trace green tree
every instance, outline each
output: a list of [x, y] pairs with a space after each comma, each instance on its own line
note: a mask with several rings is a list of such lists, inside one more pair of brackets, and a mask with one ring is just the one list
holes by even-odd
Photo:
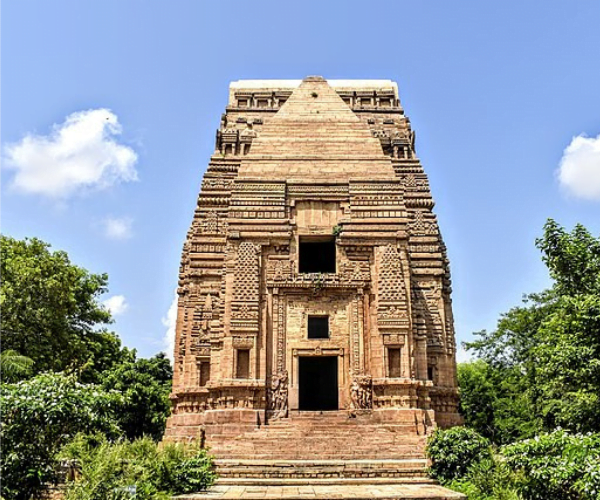
[[0, 292], [2, 351], [12, 350], [33, 360], [33, 372], [60, 371], [70, 368], [81, 369], [83, 380], [96, 381], [99, 373], [128, 355], [122, 349], [119, 339], [112, 333], [101, 329], [112, 321], [110, 313], [98, 301], [99, 297], [107, 291], [107, 274], [91, 274], [86, 270], [71, 263], [66, 253], [62, 251], [50, 251], [50, 246], [36, 238], [19, 240], [3, 235], [0, 239], [0, 270], [2, 277]]
[[163, 352], [149, 359], [132, 359], [117, 366], [113, 369], [105, 372], [102, 384], [106, 390], [112, 389], [122, 393], [123, 399], [118, 414], [118, 421], [125, 434], [130, 440], [147, 435], [158, 441], [162, 436], [170, 409], [169, 393], [171, 389], [172, 375], [172, 370], [170, 362]]
[[25, 356], [21, 355], [12, 349], [8, 349], [0, 353], [0, 374], [1, 372], [3, 382], [13, 382], [26, 377], [32, 372], [33, 360]]
[[[513, 308], [502, 316], [495, 331], [477, 333], [480, 339], [465, 345], [487, 364], [487, 379], [495, 386], [492, 394], [494, 441], [504, 443], [520, 438], [530, 437], [538, 430], [552, 430], [558, 426], [578, 432], [600, 431], [600, 291], [600, 238], [595, 238], [580, 224], [569, 233], [551, 219], [544, 225], [544, 234], [536, 243], [554, 281], [552, 288], [541, 293], [528, 295], [523, 306]], [[466, 402], [475, 401], [478, 396], [473, 391], [482, 391], [463, 376], [462, 396]], [[475, 418], [476, 411], [468, 417]]]
[[55, 478], [55, 456], [62, 447], [79, 432], [101, 432], [113, 437], [120, 435], [120, 430], [115, 424], [116, 412], [120, 405], [122, 396], [114, 391], [108, 392], [95, 385], [85, 385], [78, 382], [76, 375], [54, 374], [46, 373], [15, 384], [2, 384], [0, 390], [0, 404], [2, 408], [2, 423], [0, 427], [0, 438], [2, 442], [2, 454], [0, 459], [1, 485], [1, 496], [7, 500], [26, 500], [44, 490], [44, 485]]
[[542, 412], [546, 429], [551, 429], [556, 426], [582, 432], [600, 432], [600, 238], [594, 238], [583, 226], [577, 225], [570, 234], [551, 220], [545, 226], [544, 237], [537, 241], [537, 245], [543, 252], [545, 262], [555, 283], [553, 289], [556, 295], [554, 308], [541, 324], [538, 333], [539, 340], [532, 349], [532, 354], [539, 364], [539, 376], [542, 380], [543, 401]]

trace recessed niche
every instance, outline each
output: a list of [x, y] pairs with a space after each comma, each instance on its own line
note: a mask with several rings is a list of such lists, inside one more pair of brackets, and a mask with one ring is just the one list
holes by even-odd
[[308, 323], [307, 325], [308, 335], [307, 335], [309, 339], [325, 339], [329, 338], [329, 320], [328, 316], [308, 316]]
[[301, 237], [299, 245], [299, 273], [336, 273], [336, 253], [335, 238], [319, 239], [305, 239]]

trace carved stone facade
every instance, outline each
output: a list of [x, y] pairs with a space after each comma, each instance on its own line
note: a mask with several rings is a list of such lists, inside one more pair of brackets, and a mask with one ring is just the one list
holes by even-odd
[[[179, 280], [172, 410], [168, 425], [166, 439], [196, 438], [202, 428], [210, 446], [228, 424], [253, 426], [283, 420], [299, 411], [319, 408], [321, 401], [303, 386], [326, 376], [336, 392], [322, 409], [344, 411], [377, 422], [415, 422], [415, 428], [404, 432], [423, 435], [435, 427], [459, 424], [454, 336], [449, 265], [433, 207], [428, 181], [415, 151], [415, 135], [399, 101], [396, 84], [387, 80], [327, 81], [317, 76], [301, 81], [241, 81], [231, 84], [228, 105], [217, 134], [215, 151], [204, 177], [193, 220], [183, 248]], [[301, 268], [311, 243], [332, 249], [334, 268], [312, 271]], [[326, 336], [315, 337], [310, 333], [313, 324], [326, 325]], [[315, 376], [302, 376], [302, 370], [323, 370]], [[331, 360], [327, 363], [310, 365], [318, 357]]]

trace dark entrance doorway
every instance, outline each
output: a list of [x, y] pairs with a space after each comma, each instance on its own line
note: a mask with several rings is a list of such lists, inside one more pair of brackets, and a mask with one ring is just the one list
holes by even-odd
[[338, 410], [338, 358], [335, 356], [307, 356], [305, 357], [299, 357], [299, 411]]

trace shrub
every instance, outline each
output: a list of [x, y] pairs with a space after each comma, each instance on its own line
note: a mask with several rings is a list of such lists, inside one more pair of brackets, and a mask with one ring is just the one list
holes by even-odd
[[569, 500], [596, 500], [600, 498], [600, 434], [572, 435], [560, 430], [506, 446], [502, 450], [506, 463], [514, 472], [514, 485], [524, 500], [564, 499]]
[[202, 448], [175, 444], [158, 445], [148, 437], [141, 438], [134, 441], [120, 441], [112, 444], [102, 435], [81, 435], [63, 449], [60, 455], [63, 460], [75, 460], [79, 467], [79, 477], [67, 485], [66, 500], [119, 500], [132, 497], [138, 500], [159, 500], [168, 499], [174, 494], [195, 492], [205, 489], [214, 482], [215, 476], [212, 470], [212, 460]]
[[464, 477], [471, 466], [482, 460], [491, 458], [490, 442], [474, 430], [463, 427], [455, 427], [447, 430], [437, 429], [428, 441], [427, 452], [433, 463], [430, 469], [430, 475], [444, 483]]
[[44, 488], [45, 484], [55, 479], [55, 454], [79, 432], [103, 432], [115, 437], [120, 431], [114, 424], [114, 411], [120, 400], [121, 395], [101, 390], [98, 386], [79, 384], [74, 375], [56, 374], [41, 374], [29, 380], [13, 384], [2, 384], [0, 391], [0, 402], [3, 414], [0, 436], [2, 442], [1, 471], [2, 477], [1, 496], [7, 500], [25, 500], [40, 493]]
[[163, 353], [148, 359], [132, 359], [122, 363], [102, 374], [102, 384], [104, 388], [117, 390], [123, 394], [123, 401], [118, 413], [118, 423], [125, 435], [130, 440], [147, 435], [158, 441], [163, 435], [167, 418], [170, 412], [170, 402], [168, 397], [171, 389], [172, 371], [170, 362]]

